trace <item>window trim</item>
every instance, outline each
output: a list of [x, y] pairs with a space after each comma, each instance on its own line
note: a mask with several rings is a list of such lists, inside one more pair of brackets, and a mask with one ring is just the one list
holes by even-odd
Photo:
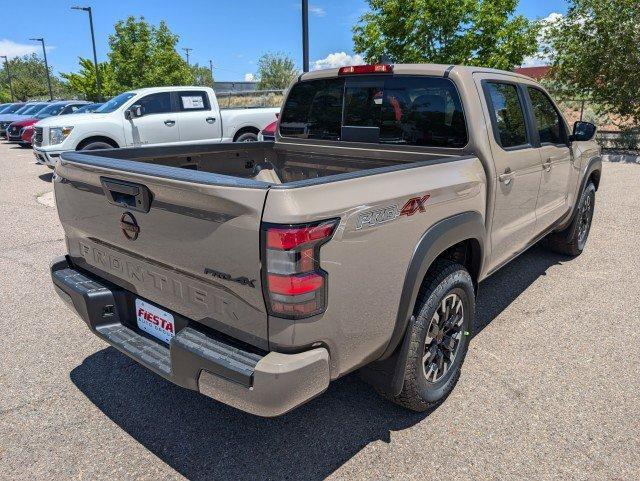
[[[534, 141], [533, 130], [531, 123], [530, 111], [523, 91], [522, 84], [514, 81], [499, 79], [482, 79], [481, 83], [486, 105], [489, 113], [492, 132], [496, 144], [504, 151], [509, 152], [529, 149], [538, 147]], [[519, 101], [522, 111], [525, 124], [526, 139], [526, 143], [508, 147], [503, 147], [500, 137], [500, 133], [497, 124], [497, 118], [495, 114], [495, 109], [488, 88], [488, 84], [504, 84], [514, 86], [518, 95]]]
[[[540, 87], [526, 84], [524, 87], [524, 91], [526, 95], [526, 99], [530, 113], [530, 119], [535, 137], [536, 145], [539, 147], [549, 146], [562, 147], [569, 147], [568, 136], [569, 138], [569, 133], [568, 126], [564, 117], [551, 97]], [[560, 121], [561, 127], [564, 131], [565, 142], [560, 142], [556, 143], [550, 142], [540, 142], [539, 127], [536, 119], [532, 101], [529, 94], [529, 89], [535, 90], [541, 93], [549, 102], [557, 114]]]
[[[409, 73], [407, 74], [394, 74], [391, 75], [387, 74], [381, 74], [363, 75], [359, 77], [344, 77], [345, 81], [343, 85], [343, 102], [341, 120], [342, 127], [344, 117], [346, 96], [345, 90], [347, 83], [346, 79], [350, 78], [366, 80], [366, 77], [383, 77], [385, 78], [398, 77], [442, 79], [451, 83], [460, 101], [461, 111], [463, 115], [466, 135], [466, 144], [459, 147], [426, 146], [414, 145], [406, 145], [375, 143], [353, 142], [338, 140], [314, 139], [304, 139], [288, 136], [282, 136], [280, 133], [280, 122], [275, 135], [280, 143], [299, 143], [301, 142], [326, 146], [334, 146], [344, 148], [354, 148], [375, 149], [391, 151], [421, 153], [427, 150], [441, 150], [449, 152], [467, 152], [471, 144], [471, 136], [469, 128], [469, 123], [465, 107], [465, 102], [455, 81], [449, 77], [438, 75], [426, 75]], [[325, 78], [302, 80], [295, 84], [331, 79], [340, 77], [329, 77]], [[283, 111], [292, 89], [291, 87], [287, 93], [287, 97], [283, 99], [282, 108]]]

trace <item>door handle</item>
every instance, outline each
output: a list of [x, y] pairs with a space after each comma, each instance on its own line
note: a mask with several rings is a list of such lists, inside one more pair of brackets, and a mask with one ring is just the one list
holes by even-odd
[[543, 163], [543, 167], [546, 172], [550, 172], [550, 171], [552, 167], [552, 160], [553, 159], [549, 158]]
[[165, 119], [164, 124], [170, 127], [174, 126], [176, 122], [174, 121], [176, 120], [166, 120]]
[[498, 175], [498, 180], [506, 185], [509, 185], [513, 179], [514, 175], [514, 174], [510, 168], [508, 168], [503, 172], [505, 173]]
[[216, 121], [216, 119], [212, 117], [208, 117], [205, 119], [207, 123], [212, 124]]

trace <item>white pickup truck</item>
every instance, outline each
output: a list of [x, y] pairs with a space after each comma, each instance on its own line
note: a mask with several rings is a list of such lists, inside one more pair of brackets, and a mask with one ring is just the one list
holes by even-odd
[[267, 125], [275, 120], [280, 108], [252, 108], [220, 109], [214, 90], [206, 87], [185, 86], [144, 88], [123, 93], [113, 98], [91, 114], [60, 116], [40, 121], [34, 126], [33, 149], [38, 162], [53, 168], [61, 153], [67, 151], [87, 150], [167, 144], [226, 142], [244, 142], [257, 140], [258, 133]]

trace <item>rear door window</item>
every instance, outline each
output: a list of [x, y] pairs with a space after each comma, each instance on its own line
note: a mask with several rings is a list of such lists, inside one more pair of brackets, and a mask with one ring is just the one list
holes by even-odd
[[211, 110], [207, 93], [203, 91], [180, 91], [176, 93], [178, 100], [178, 111], [196, 111]]
[[343, 78], [302, 82], [294, 86], [286, 102], [280, 126], [280, 134], [285, 137], [312, 138], [357, 142], [403, 145], [459, 148], [467, 145], [467, 131], [461, 101], [454, 84], [449, 79], [420, 76], [356, 76]]
[[491, 114], [496, 139], [503, 148], [512, 148], [529, 144], [524, 111], [518, 88], [515, 84], [496, 82], [487, 82], [485, 85], [485, 92], [488, 98], [489, 107]]

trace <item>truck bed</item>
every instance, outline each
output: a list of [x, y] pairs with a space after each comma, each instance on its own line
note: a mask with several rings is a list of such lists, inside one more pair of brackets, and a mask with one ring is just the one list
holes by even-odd
[[[385, 171], [410, 165], [450, 160], [455, 156], [438, 148], [431, 152], [423, 149], [419, 152], [397, 152], [381, 150], [377, 151], [367, 148], [343, 148], [290, 144], [284, 143], [277, 145], [272, 142], [253, 142], [241, 144], [209, 144], [182, 146], [147, 147], [65, 153], [62, 158], [67, 161], [97, 165], [127, 171], [146, 171], [155, 175], [177, 177], [202, 183], [231, 183], [235, 185], [256, 186], [254, 182], [274, 184], [299, 184], [321, 178], [323, 182], [365, 174], [378, 169]], [[172, 169], [148, 169], [148, 164]], [[190, 174], [180, 173], [177, 169], [191, 170]], [[260, 174], [261, 170], [271, 171], [269, 175]], [[147, 168], [129, 162], [147, 164]], [[194, 172], [214, 175], [201, 175]]]

